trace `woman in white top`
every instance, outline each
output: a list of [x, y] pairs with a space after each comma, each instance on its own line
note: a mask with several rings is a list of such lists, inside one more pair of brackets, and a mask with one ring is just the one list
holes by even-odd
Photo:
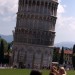
[[65, 71], [64, 67], [60, 67], [59, 70], [59, 75], [67, 75], [66, 71]]

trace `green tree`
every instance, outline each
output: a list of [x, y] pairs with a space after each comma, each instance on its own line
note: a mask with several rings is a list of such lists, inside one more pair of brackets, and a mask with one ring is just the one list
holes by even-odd
[[4, 45], [3, 40], [1, 40], [0, 45], [0, 63], [4, 63]]
[[59, 63], [59, 64], [63, 65], [64, 61], [64, 47], [63, 46], [60, 54]]
[[7, 54], [8, 52], [7, 59], [8, 64], [9, 64], [10, 52], [11, 43], [8, 43], [8, 47]]
[[3, 40], [4, 48], [4, 52], [7, 52], [8, 46], [8, 45], [7, 41], [2, 38], [0, 38], [0, 43], [2, 39]]
[[58, 62], [59, 60], [59, 52], [60, 48], [56, 48], [55, 46], [53, 53], [53, 62]]
[[74, 70], [75, 70], [75, 46], [74, 44], [73, 49], [72, 60], [72, 62]]
[[8, 48], [6, 53], [8, 54], [6, 55], [5, 56], [5, 63], [9, 64], [10, 58], [11, 47], [11, 43], [8, 43]]

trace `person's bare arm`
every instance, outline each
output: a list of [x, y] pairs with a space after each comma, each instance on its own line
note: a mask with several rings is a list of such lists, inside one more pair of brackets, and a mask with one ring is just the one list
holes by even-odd
[[55, 70], [54, 68], [53, 71], [57, 74], [55, 75], [60, 75], [59, 72], [60, 71]]

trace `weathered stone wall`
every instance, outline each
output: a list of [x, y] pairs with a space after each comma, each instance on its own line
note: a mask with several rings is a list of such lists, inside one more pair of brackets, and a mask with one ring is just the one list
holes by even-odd
[[57, 17], [56, 18], [57, 12], [58, 0], [19, 0], [19, 4], [17, 16], [17, 21], [15, 29], [14, 37], [13, 52], [13, 65], [17, 65], [19, 67], [24, 66], [24, 65], [29, 68], [33, 68], [40, 67], [38, 68], [45, 67], [49, 67], [50, 64], [51, 66], [52, 58], [53, 47], [52, 46], [54, 45], [55, 31], [55, 25]]
[[13, 50], [14, 54], [14, 65], [18, 64], [16, 65], [18, 66], [21, 61], [23, 64], [23, 65], [27, 65], [25, 66], [31, 68], [39, 67], [40, 68], [45, 66], [46, 67], [50, 67], [48, 66], [52, 63], [49, 63], [52, 61], [52, 57], [53, 47], [49, 47], [41, 46], [34, 45], [20, 44], [15, 44], [15, 46], [13, 48], [14, 52]]

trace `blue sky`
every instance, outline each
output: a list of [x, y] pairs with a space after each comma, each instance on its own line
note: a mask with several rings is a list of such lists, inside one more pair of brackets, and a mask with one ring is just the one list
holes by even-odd
[[65, 16], [75, 16], [74, 11], [75, 11], [74, 6], [75, 8], [75, 0], [62, 0], [61, 3], [61, 4], [66, 5], [65, 11], [66, 10]]
[[[56, 25], [56, 31], [55, 29], [56, 32], [55, 43], [64, 42], [69, 41], [67, 42], [73, 41], [71, 42], [75, 42], [75, 34], [74, 36], [75, 32], [75, 0], [59, 0], [58, 14], [57, 17], [58, 17]], [[8, 35], [12, 34], [12, 30], [14, 30], [16, 25], [16, 14], [17, 10], [18, 6], [17, 8], [18, 2], [18, 0], [0, 0], [0, 34]]]

